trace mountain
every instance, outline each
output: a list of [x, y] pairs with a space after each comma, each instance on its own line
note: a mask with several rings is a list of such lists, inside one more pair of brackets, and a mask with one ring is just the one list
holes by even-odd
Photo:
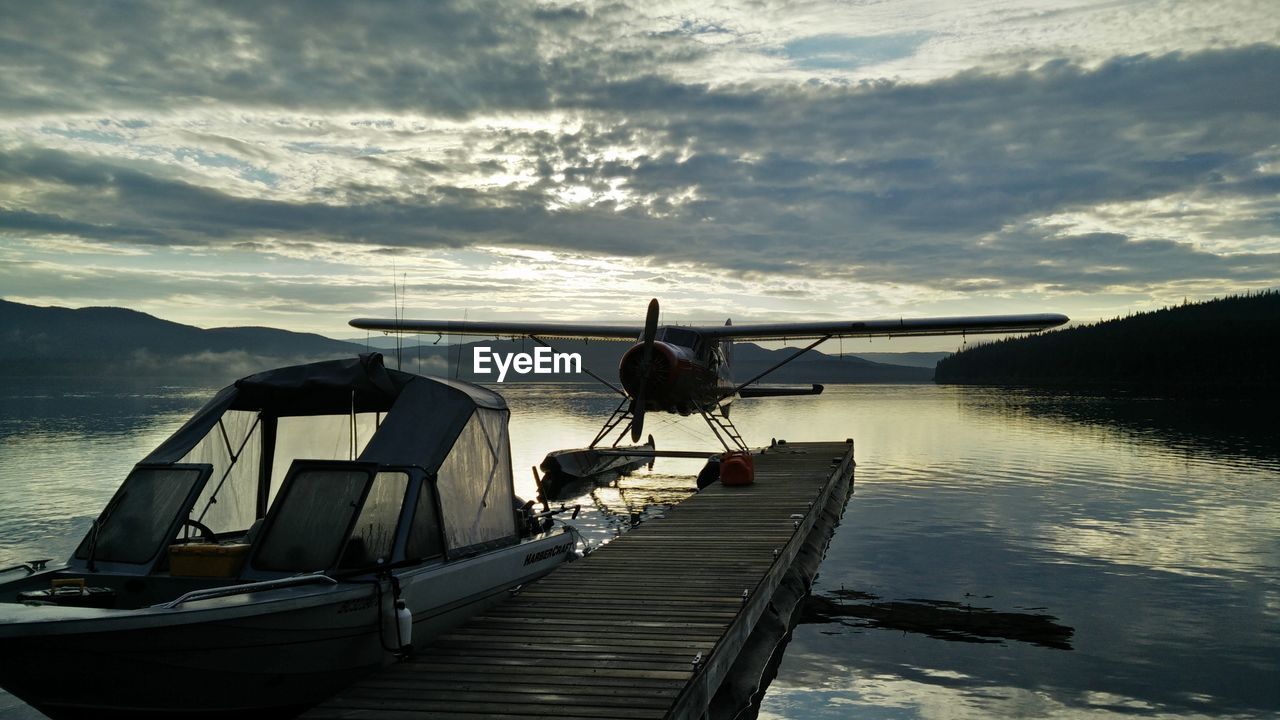
[[936, 380], [940, 383], [971, 384], [1000, 384], [1092, 388], [1119, 388], [1147, 395], [1236, 398], [1280, 395], [1280, 292], [1270, 291], [1183, 305], [1093, 324], [972, 347], [937, 363]]
[[308, 333], [298, 333], [263, 327], [236, 327], [205, 329], [163, 320], [141, 312], [116, 307], [93, 307], [78, 309], [33, 306], [0, 300], [0, 374], [15, 376], [46, 376], [92, 374], [118, 376], [148, 374], [169, 377], [238, 377], [271, 367], [363, 352], [362, 346]]
[[[383, 352], [390, 367], [397, 366], [396, 340], [382, 336], [352, 342], [264, 327], [200, 328], [164, 320], [141, 312], [111, 307], [81, 308], [39, 307], [0, 300], [0, 376], [63, 376], [70, 375], [195, 377], [228, 380], [272, 367], [357, 354], [371, 350]], [[767, 378], [774, 383], [843, 383], [847, 382], [918, 383], [930, 381], [933, 369], [873, 362], [851, 355], [839, 357], [812, 351]], [[399, 348], [400, 364], [407, 370], [447, 375], [483, 382], [494, 382], [497, 376], [472, 373], [473, 351], [478, 346], [504, 353], [533, 352], [537, 345], [531, 341], [479, 341], [457, 346], [431, 345], [434, 336], [406, 337]], [[556, 341], [556, 350], [581, 354], [583, 366], [616, 383], [618, 361], [631, 343]], [[795, 349], [770, 350], [746, 342], [735, 346], [734, 377], [744, 381], [788, 357]], [[519, 376], [511, 373], [506, 381], [590, 381], [587, 376], [574, 374]]]
[[[855, 355], [830, 355], [815, 351], [810, 351], [776, 371], [762, 382], [773, 383], [921, 383], [930, 381], [934, 372], [932, 367], [916, 367], [874, 362]], [[770, 350], [751, 343], [737, 343], [734, 347], [733, 367], [735, 380], [743, 381], [796, 353], [796, 348]]]
[[855, 352], [854, 355], [863, 359], [879, 363], [927, 368], [932, 370], [940, 359], [950, 356], [952, 352]]

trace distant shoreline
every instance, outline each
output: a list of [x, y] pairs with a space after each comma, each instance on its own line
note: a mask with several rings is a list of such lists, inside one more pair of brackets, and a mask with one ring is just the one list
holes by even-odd
[[1003, 382], [985, 379], [975, 380], [934, 381], [938, 386], [978, 387], [1042, 391], [1064, 395], [1086, 395], [1113, 398], [1133, 398], [1236, 403], [1247, 404], [1280, 400], [1280, 385], [1243, 383], [1235, 384], [1208, 383], [1204, 384], [1123, 382], [1062, 380], [1012, 381]]
[[1146, 396], [1218, 400], [1272, 399], [1280, 396], [1280, 292], [1266, 291], [1177, 306], [1102, 322], [978, 345], [938, 361], [934, 378], [940, 384], [1003, 385], [1114, 392]]

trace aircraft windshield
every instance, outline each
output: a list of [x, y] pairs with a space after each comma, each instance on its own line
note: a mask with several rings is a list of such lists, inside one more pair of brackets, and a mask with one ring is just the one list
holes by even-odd
[[698, 345], [700, 338], [698, 333], [687, 329], [675, 327], [668, 327], [663, 330], [663, 333], [660, 339], [669, 343], [693, 349]]

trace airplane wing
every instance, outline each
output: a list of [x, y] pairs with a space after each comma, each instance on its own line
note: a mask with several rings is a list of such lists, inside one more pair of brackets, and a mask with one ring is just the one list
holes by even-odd
[[[1032, 332], [1064, 324], [1069, 318], [1059, 314], [1028, 314], [886, 320], [807, 322], [732, 325], [684, 326], [708, 339], [776, 340], [857, 337], [887, 337]], [[394, 333], [438, 333], [442, 335], [507, 338], [530, 336], [547, 339], [574, 339], [638, 341], [645, 330], [642, 325], [615, 325], [580, 323], [504, 322], [360, 318], [349, 321], [356, 328]]]
[[459, 321], [358, 318], [350, 321], [350, 325], [357, 328], [395, 333], [436, 333], [448, 336], [459, 336], [516, 338], [528, 336], [550, 339], [574, 339], [626, 341], [637, 342], [644, 331], [643, 325], [612, 325], [576, 323], [511, 322]]
[[1068, 323], [1069, 318], [1060, 314], [1024, 314], [1020, 315], [1003, 315], [882, 320], [695, 326], [690, 328], [710, 340], [726, 339], [745, 340], [773, 340], [859, 337], [894, 337], [1002, 333], [1034, 332]]

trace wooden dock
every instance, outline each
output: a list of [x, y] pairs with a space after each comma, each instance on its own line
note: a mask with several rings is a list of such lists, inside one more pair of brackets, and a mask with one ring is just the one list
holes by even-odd
[[420, 650], [412, 660], [388, 667], [348, 687], [301, 716], [315, 720], [475, 718], [530, 720], [537, 718], [701, 718], [829, 501], [843, 504], [853, 477], [853, 444], [846, 442], [785, 444], [755, 457], [755, 485], [729, 488], [715, 484], [578, 561], [556, 571]]

